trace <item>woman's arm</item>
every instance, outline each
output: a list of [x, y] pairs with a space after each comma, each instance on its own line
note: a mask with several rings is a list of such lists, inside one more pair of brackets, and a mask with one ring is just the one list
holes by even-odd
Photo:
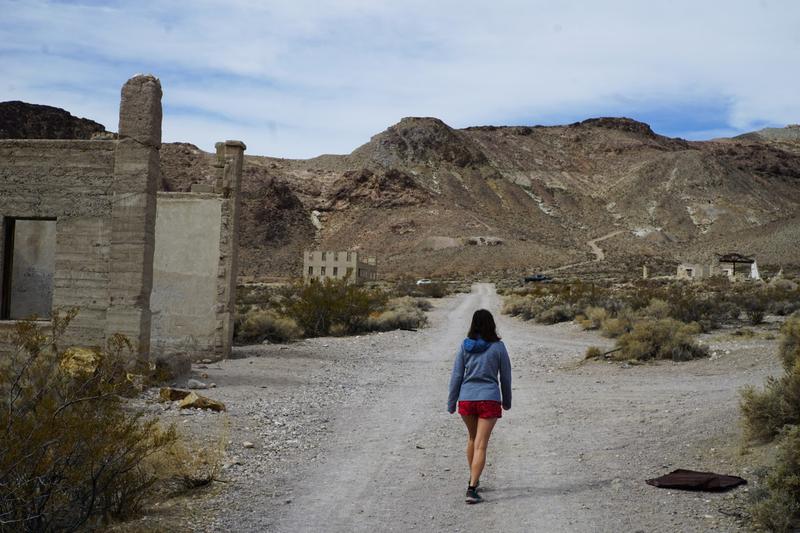
[[450, 379], [448, 401], [448, 412], [452, 414], [456, 411], [456, 407], [464, 375], [465, 368], [463, 354], [463, 348], [460, 348], [456, 356]]
[[502, 344], [499, 356], [500, 362], [500, 381], [502, 397], [502, 407], [506, 410], [510, 410], [512, 402], [511, 381], [511, 365], [509, 356], [504, 344]]

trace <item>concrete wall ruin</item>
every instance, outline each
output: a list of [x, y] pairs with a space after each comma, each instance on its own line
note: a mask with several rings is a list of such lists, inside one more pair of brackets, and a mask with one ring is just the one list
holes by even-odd
[[[15, 349], [10, 342], [14, 321], [31, 309], [44, 310], [49, 296], [42, 290], [33, 297], [29, 287], [14, 281], [22, 276], [13, 270], [31, 262], [40, 267], [48, 261], [53, 263], [51, 310], [80, 308], [63, 342], [78, 346], [103, 346], [112, 333], [126, 334], [142, 358], [174, 353], [184, 335], [175, 324], [192, 323], [192, 335], [203, 336], [205, 342], [197, 344], [195, 353], [186, 353], [185, 342], [179, 349], [189, 357], [224, 357], [230, 353], [237, 263], [236, 242], [244, 145], [236, 140], [218, 144], [218, 178], [212, 195], [186, 195], [183, 202], [200, 206], [180, 213], [172, 197], [162, 195], [164, 208], [161, 238], [156, 234], [162, 115], [160, 82], [154, 76], [142, 75], [130, 79], [122, 88], [118, 140], [79, 141], [47, 140], [0, 140], [0, 236], [6, 236], [9, 226], [30, 227], [25, 219], [49, 219], [53, 234], [38, 248], [29, 244], [17, 250], [9, 249], [7, 238], [0, 238], [2, 278], [0, 301], [13, 302], [14, 316], [7, 312], [0, 320], [0, 352]], [[157, 319], [151, 315], [151, 300], [156, 303]], [[200, 291], [204, 295], [193, 306], [193, 299]], [[156, 248], [167, 254], [154, 259]], [[204, 277], [195, 278], [199, 264]], [[169, 221], [176, 218], [183, 222], [172, 226]]]
[[219, 244], [222, 199], [214, 195], [186, 195], [179, 193], [159, 193], [157, 202], [156, 243], [154, 266], [154, 280], [151, 307], [153, 313], [151, 343], [155, 351], [181, 354], [213, 351], [216, 322], [215, 306], [217, 301], [216, 279], [218, 274]]
[[226, 357], [230, 355], [233, 337], [236, 274], [238, 270], [238, 243], [241, 178], [245, 146], [239, 140], [217, 143], [216, 181], [207, 193], [159, 193], [156, 229], [156, 250], [154, 266], [154, 284], [151, 305], [153, 312], [152, 344], [157, 352], [174, 357], [186, 356], [196, 359], [207, 357]]

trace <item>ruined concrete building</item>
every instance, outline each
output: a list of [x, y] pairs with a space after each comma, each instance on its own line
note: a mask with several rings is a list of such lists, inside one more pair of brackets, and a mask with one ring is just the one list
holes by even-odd
[[377, 279], [377, 262], [375, 257], [364, 257], [355, 251], [304, 251], [303, 274], [305, 282], [314, 279], [320, 280], [325, 278], [346, 279], [350, 282], [359, 284], [368, 281], [373, 281]]
[[714, 276], [725, 276], [733, 281], [756, 280], [761, 279], [755, 259], [738, 253], [729, 253], [727, 254], [718, 255], [718, 264], [706, 264], [684, 263], [679, 265], [677, 269], [677, 279], [702, 279]]
[[88, 347], [103, 346], [111, 334], [124, 333], [134, 344], [141, 357], [166, 358], [172, 363], [207, 357], [227, 357], [232, 344], [241, 176], [245, 145], [235, 140], [217, 144], [217, 181], [203, 193], [158, 193], [161, 176], [159, 154], [161, 144], [162, 92], [158, 78], [139, 74], [122, 87], [118, 140], [0, 140], [0, 253], [2, 268], [0, 291], [0, 352], [13, 349], [10, 342], [14, 321], [34, 315], [47, 321], [56, 309], [80, 308], [77, 316], [66, 334], [69, 345]]

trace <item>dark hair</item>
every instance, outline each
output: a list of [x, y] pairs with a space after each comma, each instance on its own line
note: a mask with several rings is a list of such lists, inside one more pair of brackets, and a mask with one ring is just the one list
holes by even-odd
[[500, 338], [497, 334], [496, 329], [496, 325], [492, 315], [488, 310], [480, 309], [474, 312], [470, 328], [467, 336], [473, 340], [477, 340], [479, 337], [488, 342], [496, 342], [500, 340]]

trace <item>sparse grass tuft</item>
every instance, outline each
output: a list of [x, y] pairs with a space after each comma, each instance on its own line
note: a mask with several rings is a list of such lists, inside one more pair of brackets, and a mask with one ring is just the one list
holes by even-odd
[[594, 346], [590, 346], [587, 350], [585, 355], [585, 359], [594, 359], [602, 357], [604, 352], [598, 347]]

